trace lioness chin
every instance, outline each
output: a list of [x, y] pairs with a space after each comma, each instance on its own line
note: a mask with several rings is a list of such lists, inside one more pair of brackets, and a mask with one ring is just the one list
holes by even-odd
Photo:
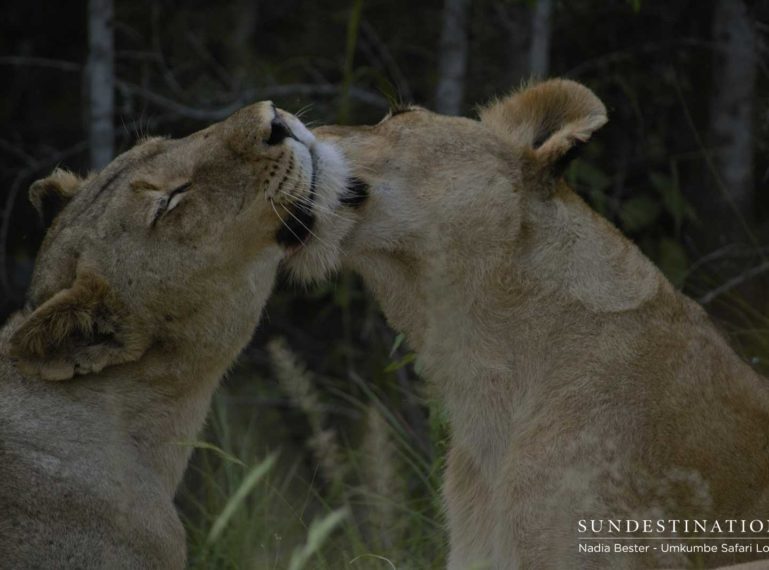
[[[13, 316], [0, 333], [0, 567], [10, 569], [181, 569], [186, 563], [185, 535], [172, 501], [216, 385], [251, 336], [282, 260], [289, 252], [307, 275], [322, 271], [349, 224], [334, 211], [345, 208], [347, 173], [343, 158], [330, 145], [318, 142], [297, 119], [265, 102], [243, 109], [223, 122], [180, 140], [153, 139], [142, 142], [84, 181], [61, 169], [30, 187], [31, 200], [48, 216], [55, 215], [37, 259], [26, 308]], [[315, 252], [315, 239], [323, 242], [323, 249]], [[59, 214], [49, 207], [64, 204]], [[318, 225], [328, 216], [334, 223]]]
[[[394, 327], [404, 331], [423, 364], [424, 373], [448, 412], [452, 437], [444, 489], [450, 534], [449, 569], [542, 569], [682, 567], [692, 562], [683, 555], [650, 548], [646, 554], [623, 554], [582, 548], [579, 521], [603, 519], [769, 519], [769, 391], [766, 383], [730, 349], [699, 306], [677, 291], [638, 249], [567, 187], [561, 175], [571, 157], [607, 120], [604, 105], [586, 88], [571, 81], [553, 80], [524, 89], [481, 110], [480, 121], [436, 115], [421, 108], [402, 109], [372, 127], [324, 127], [314, 133], [340, 146], [358, 177], [370, 185], [370, 198], [360, 211], [360, 221], [344, 241], [344, 263], [361, 274]], [[709, 566], [756, 557], [756, 553], [693, 556], [695, 563]]]

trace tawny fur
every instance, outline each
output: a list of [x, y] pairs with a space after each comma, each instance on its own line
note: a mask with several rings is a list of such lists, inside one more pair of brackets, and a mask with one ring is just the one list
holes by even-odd
[[[483, 109], [480, 121], [440, 116], [421, 109], [399, 114], [372, 127], [324, 127], [315, 134], [340, 145], [356, 174], [372, 186], [359, 223], [346, 240], [344, 264], [360, 272], [393, 326], [403, 331], [420, 358], [427, 378], [448, 412], [452, 435], [444, 490], [450, 534], [450, 570], [465, 570], [485, 562], [492, 570], [675, 567], [688, 564], [686, 559], [656, 555], [578, 554], [578, 519], [623, 518], [769, 519], [769, 392], [766, 382], [732, 351], [699, 306], [676, 290], [640, 251], [608, 222], [595, 213], [560, 179], [564, 161], [606, 121], [605, 107], [588, 89], [571, 81], [553, 80], [526, 89]], [[726, 556], [706, 556], [707, 566], [740, 561]]]
[[[283, 206], [308, 198], [313, 177], [317, 203], [327, 207], [315, 214], [322, 221], [343, 193], [346, 170], [338, 151], [315, 140], [299, 121], [264, 102], [244, 109], [227, 120], [180, 140], [145, 140], [84, 182], [61, 170], [31, 186], [31, 198], [38, 208], [54, 193], [66, 205], [48, 231], [37, 260], [27, 308], [12, 317], [0, 332], [0, 569], [180, 569], [185, 566], [186, 552], [184, 532], [172, 499], [219, 380], [251, 336], [286, 250], [276, 243]], [[271, 123], [279, 115], [295, 136], [267, 146]], [[335, 227], [323, 231], [325, 249], [341, 228], [335, 215]], [[300, 253], [312, 263], [312, 239]], [[189, 182], [187, 191], [171, 195]]]

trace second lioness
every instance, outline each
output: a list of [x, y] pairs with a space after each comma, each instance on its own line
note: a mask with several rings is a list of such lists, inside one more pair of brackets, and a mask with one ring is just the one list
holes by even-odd
[[[359, 223], [345, 242], [345, 263], [360, 272], [394, 326], [403, 330], [422, 361], [426, 375], [448, 411], [452, 438], [444, 488], [450, 533], [450, 569], [465, 570], [486, 563], [492, 570], [673, 567], [687, 563], [681, 555], [662, 555], [658, 548], [643, 556], [583, 547], [580, 523], [592, 519], [769, 519], [769, 387], [726, 344], [698, 305], [678, 292], [636, 247], [582, 201], [562, 180], [561, 173], [572, 155], [607, 119], [604, 106], [585, 86], [556, 79], [526, 89], [483, 109], [480, 121], [436, 115], [420, 108], [401, 109], [373, 127], [329, 127], [315, 131], [322, 138], [337, 142], [371, 189]], [[705, 555], [706, 566], [738, 559], [737, 555]]]

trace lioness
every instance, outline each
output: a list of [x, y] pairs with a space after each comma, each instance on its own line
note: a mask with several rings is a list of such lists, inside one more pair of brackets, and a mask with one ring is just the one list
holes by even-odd
[[[572, 81], [553, 80], [528, 87], [481, 110], [480, 121], [438, 115], [416, 107], [397, 110], [373, 127], [321, 127], [314, 134], [341, 146], [357, 176], [370, 185], [370, 197], [360, 211], [361, 219], [343, 243], [345, 264], [361, 273], [394, 327], [403, 330], [420, 357], [426, 376], [447, 408], [452, 435], [444, 489], [450, 532], [449, 568], [535, 569], [632, 568], [687, 565], [684, 555], [666, 554], [652, 542], [646, 554], [623, 554], [602, 552], [582, 537], [596, 537], [589, 521], [608, 519], [769, 519], [769, 392], [766, 381], [734, 354], [698, 305], [677, 291], [639, 250], [607, 221], [592, 211], [563, 181], [562, 172], [573, 155], [607, 120], [605, 107], [590, 90]], [[738, 554], [705, 555], [697, 562], [708, 566], [742, 559]]]
[[[26, 308], [11, 318], [0, 334], [0, 567], [14, 570], [38, 568], [181, 569], [186, 563], [185, 535], [172, 501], [216, 385], [250, 337], [270, 291], [280, 260], [293, 250], [298, 265], [320, 270], [345, 228], [345, 219], [333, 214], [345, 201], [346, 167], [339, 153], [313, 136], [297, 119], [265, 102], [243, 109], [227, 120], [180, 140], [148, 139], [117, 158], [101, 172], [84, 180], [60, 169], [30, 187], [32, 202], [49, 216], [54, 205], [64, 205], [49, 229], [37, 259]], [[312, 227], [329, 215], [334, 222]], [[315, 250], [316, 238], [325, 246]]]

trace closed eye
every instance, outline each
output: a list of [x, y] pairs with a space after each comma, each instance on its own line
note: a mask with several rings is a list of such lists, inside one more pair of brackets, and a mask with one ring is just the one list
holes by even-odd
[[168, 195], [168, 200], [167, 204], [166, 211], [170, 211], [178, 204], [181, 199], [183, 193], [184, 193], [191, 187], [192, 183], [191, 182], [187, 182], [172, 190]]
[[151, 227], [154, 227], [158, 221], [162, 216], [176, 207], [182, 199], [185, 192], [187, 192], [192, 185], [192, 183], [188, 181], [175, 188], [160, 199], [151, 222]]

